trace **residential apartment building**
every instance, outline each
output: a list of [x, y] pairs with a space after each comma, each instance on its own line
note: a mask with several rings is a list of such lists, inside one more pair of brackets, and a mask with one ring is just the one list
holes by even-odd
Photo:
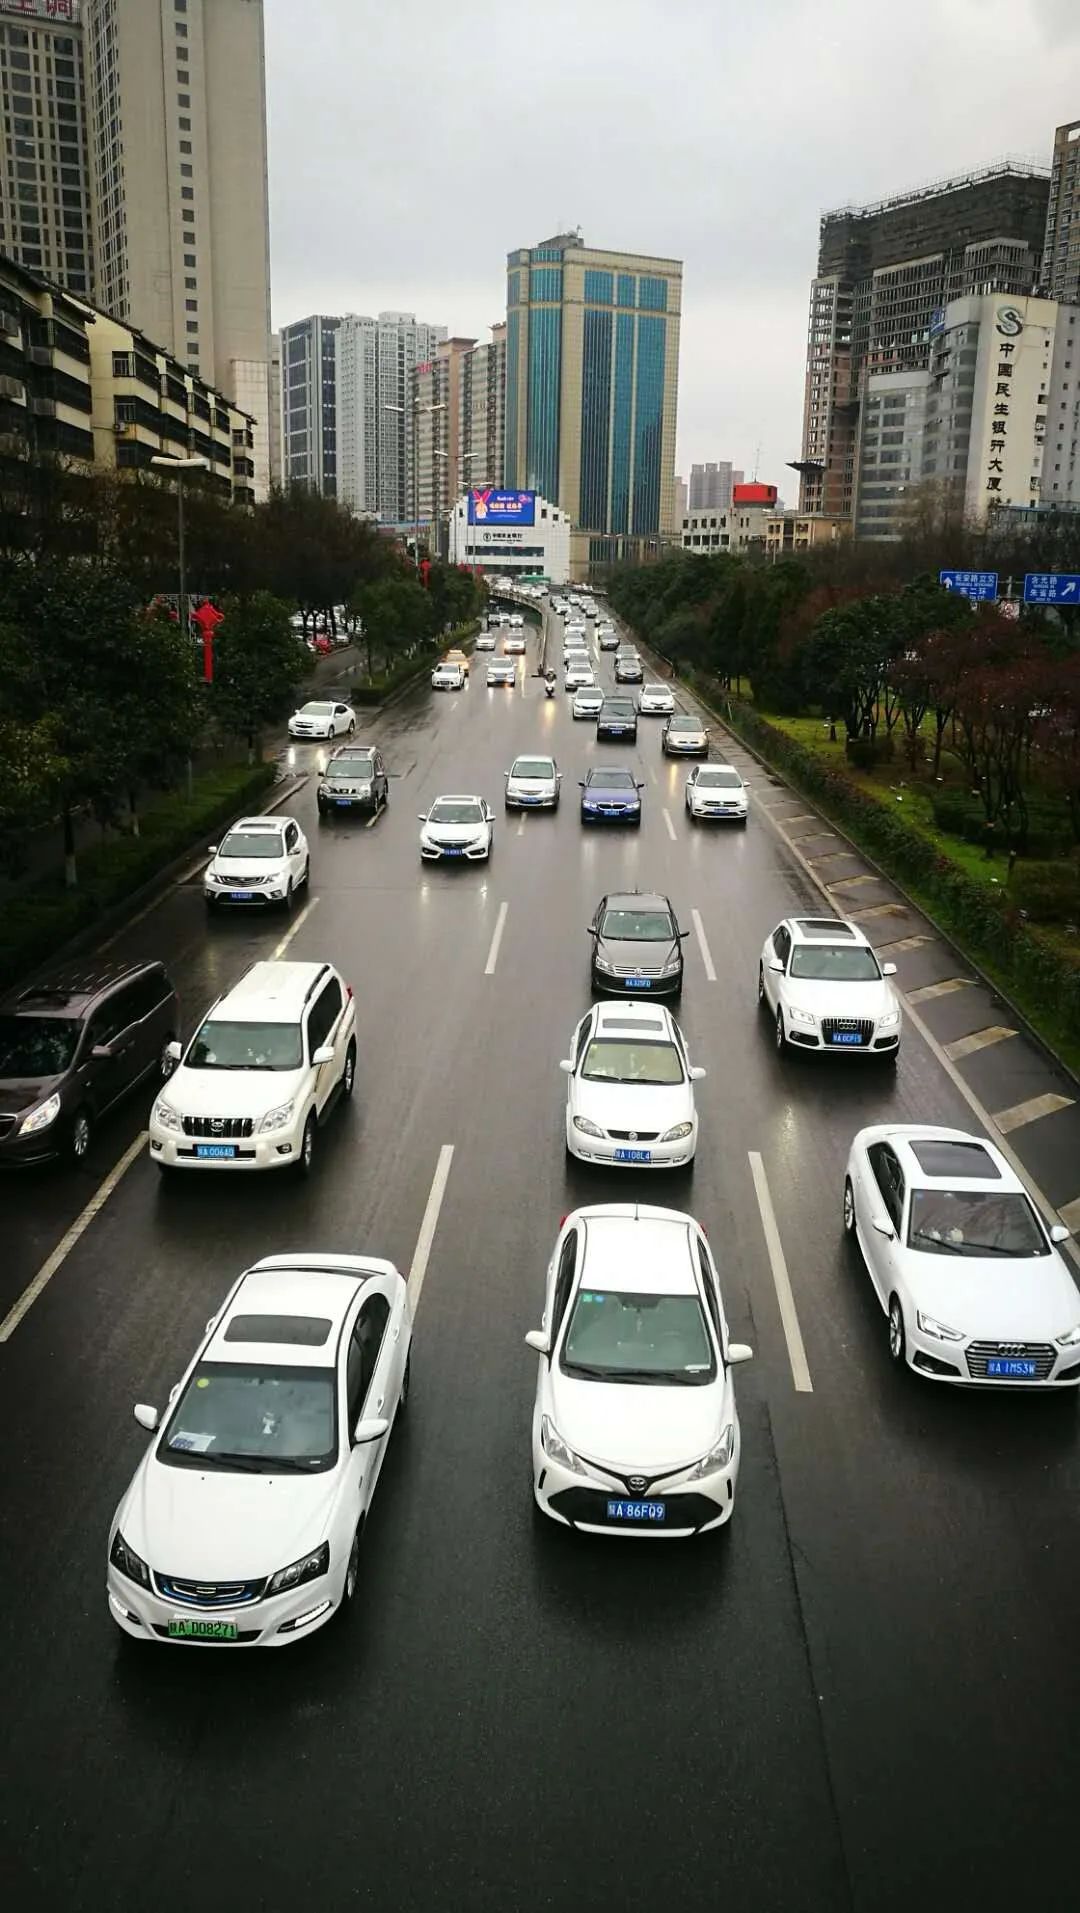
[[1080, 304], [1058, 305], [1047, 403], [1039, 498], [1041, 506], [1048, 509], [1075, 510], [1080, 507]]
[[1003, 163], [865, 208], [846, 208], [826, 215], [821, 222], [818, 272], [811, 289], [802, 451], [795, 466], [801, 477], [800, 508], [805, 515], [854, 518], [861, 408], [872, 376], [925, 370], [930, 360], [932, 328], [953, 300], [998, 293], [1025, 297], [1034, 290], [1041, 267], [1050, 184], [1044, 170]]
[[433, 359], [419, 363], [413, 373], [412, 396], [415, 432], [415, 520], [434, 526], [434, 548], [441, 556], [445, 543], [443, 528], [454, 501], [460, 497], [469, 482], [465, 457], [465, 370], [477, 341], [471, 338], [454, 337], [439, 342]]
[[338, 317], [313, 315], [284, 327], [279, 335], [281, 391], [280, 430], [283, 481], [287, 486], [298, 485], [331, 498], [337, 498], [337, 366], [336, 335], [342, 322]]
[[689, 486], [688, 512], [728, 511], [731, 507], [733, 486], [743, 483], [745, 473], [734, 468], [730, 462], [717, 462], [692, 465]]
[[85, 297], [91, 292], [93, 253], [83, 43], [78, 0], [0, 0], [0, 250], [27, 268]]
[[1055, 131], [1041, 276], [1041, 290], [1060, 303], [1075, 306], [1080, 305], [1080, 120], [1059, 126]]
[[687, 481], [677, 474], [674, 481], [674, 508], [676, 524], [680, 527], [689, 510], [689, 487]]
[[386, 524], [412, 523], [416, 515], [416, 419], [414, 377], [417, 364], [432, 361], [448, 329], [417, 320], [413, 313], [382, 312], [375, 318], [348, 313], [340, 321], [336, 335], [338, 499], [357, 515], [377, 517]]
[[269, 484], [270, 362], [269, 240], [263, 0], [82, 0], [94, 232], [93, 296], [98, 304], [154, 340], [199, 380], [223, 389], [255, 416], [256, 490], [264, 496]]
[[507, 350], [505, 482], [512, 489], [535, 489], [559, 505], [587, 541], [591, 563], [644, 554], [662, 535], [674, 532], [674, 472], [682, 265], [676, 260], [589, 248], [578, 232], [557, 235], [537, 246], [510, 252], [507, 263]]
[[206, 462], [206, 484], [241, 503], [255, 502], [254, 420], [128, 324], [100, 312], [9, 259], [0, 257], [0, 451], [7, 460], [48, 452], [89, 468], [143, 470], [155, 456], [200, 457]]
[[504, 481], [507, 326], [504, 321], [491, 326], [491, 343], [478, 344], [466, 356], [463, 369], [462, 471], [459, 475], [459, 488], [474, 485], [491, 485], [502, 489]]

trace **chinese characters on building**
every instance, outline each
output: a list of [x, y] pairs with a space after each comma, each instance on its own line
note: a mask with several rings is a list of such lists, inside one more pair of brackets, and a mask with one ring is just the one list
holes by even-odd
[[74, 24], [78, 22], [80, 0], [0, 0], [0, 12], [30, 18], [41, 18]]
[[989, 504], [999, 503], [1004, 469], [1013, 375], [1015, 370], [1010, 361], [1015, 352], [1015, 344], [1003, 340], [997, 347], [998, 355], [989, 460], [986, 477], [986, 489]]

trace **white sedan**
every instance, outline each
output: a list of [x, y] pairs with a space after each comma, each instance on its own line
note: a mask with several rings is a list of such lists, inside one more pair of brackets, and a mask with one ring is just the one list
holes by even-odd
[[515, 687], [517, 682], [517, 666], [514, 660], [503, 657], [489, 660], [486, 671], [486, 684], [488, 688], [500, 687]]
[[594, 720], [599, 716], [604, 700], [604, 692], [594, 685], [581, 688], [574, 695], [571, 708], [572, 718]]
[[527, 646], [525, 636], [520, 633], [505, 636], [503, 643], [503, 655], [508, 656], [525, 655]]
[[697, 1148], [698, 1125], [693, 1084], [706, 1075], [704, 1068], [691, 1066], [681, 1030], [667, 1009], [658, 1004], [619, 1001], [596, 1004], [574, 1030], [570, 1056], [559, 1064], [568, 1079], [565, 1123], [567, 1154], [586, 1162], [651, 1169], [683, 1168], [692, 1163]]
[[477, 652], [494, 652], [496, 648], [496, 640], [493, 632], [490, 630], [477, 634], [474, 647]]
[[432, 689], [444, 691], [460, 691], [465, 688], [466, 676], [463, 667], [457, 663], [440, 662], [434, 669], [431, 676]]
[[657, 683], [643, 685], [637, 700], [638, 710], [641, 715], [652, 715], [669, 716], [676, 710], [673, 694], [667, 686]]
[[565, 1218], [548, 1267], [543, 1325], [524, 1338], [539, 1357], [532, 1429], [533, 1494], [540, 1511], [563, 1525], [595, 1533], [683, 1537], [724, 1526], [732, 1514], [740, 1457], [740, 1434], [731, 1369], [753, 1357], [749, 1346], [730, 1341], [716, 1267], [705, 1233], [688, 1214], [634, 1203], [581, 1208]]
[[595, 688], [596, 684], [595, 674], [590, 663], [583, 659], [573, 658], [565, 665], [565, 689], [570, 692], [585, 688]]
[[553, 757], [545, 755], [528, 755], [517, 757], [506, 775], [505, 804], [506, 809], [544, 808], [557, 809], [559, 801], [561, 774]]
[[334, 701], [313, 701], [307, 703], [292, 714], [288, 722], [289, 736], [296, 739], [327, 739], [344, 735], [351, 736], [355, 732], [356, 724], [355, 712], [347, 704]]
[[1023, 1388], [1071, 1388], [1080, 1384], [1080, 1292], [1056, 1245], [1070, 1235], [1062, 1223], [1048, 1228], [1004, 1155], [984, 1137], [928, 1125], [881, 1125], [860, 1130], [851, 1144], [844, 1187], [843, 1224], [846, 1235], [857, 1242], [888, 1323], [888, 1347], [893, 1360], [937, 1381]]
[[748, 815], [748, 799], [746, 787], [739, 773], [733, 766], [708, 763], [694, 765], [687, 778], [685, 789], [686, 808], [692, 820], [730, 821], [745, 826]]
[[135, 1406], [135, 1420], [153, 1437], [112, 1519], [107, 1551], [107, 1597], [112, 1620], [133, 1641], [283, 1647], [310, 1634], [351, 1602], [358, 1582], [361, 1539], [394, 1421], [408, 1399], [412, 1322], [406, 1283], [392, 1263], [368, 1257], [302, 1252], [266, 1258], [240, 1277], [207, 1327], [206, 1336], [161, 1413], [147, 1403]]
[[471, 861], [486, 861], [490, 856], [493, 843], [493, 812], [484, 799], [475, 795], [446, 795], [436, 798], [428, 812], [418, 814], [421, 823], [420, 848], [422, 860], [465, 859]]

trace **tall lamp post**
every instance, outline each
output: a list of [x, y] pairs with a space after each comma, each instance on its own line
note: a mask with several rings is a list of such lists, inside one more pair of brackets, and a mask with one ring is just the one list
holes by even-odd
[[[441, 558], [441, 517], [436, 511], [436, 538], [437, 556]], [[477, 452], [471, 451], [460, 454], [460, 461], [463, 467], [470, 461], [481, 455]], [[449, 563], [449, 522], [453, 508], [448, 497], [447, 508], [448, 530], [448, 543], [447, 560]], [[448, 461], [449, 454], [441, 450], [435, 450], [434, 456]], [[466, 548], [467, 546], [467, 511], [466, 513]], [[465, 472], [462, 476], [467, 480], [469, 473]]]
[[[412, 446], [412, 504], [414, 531], [414, 556], [417, 569], [419, 569], [418, 524], [418, 489], [417, 422], [421, 414], [433, 414], [447, 409], [445, 401], [422, 406], [414, 403], [412, 407], [413, 421]], [[383, 410], [405, 417], [409, 408], [403, 405], [384, 402]]]
[[[185, 477], [188, 472], [207, 469], [207, 461], [200, 457], [174, 457], [166, 455], [155, 455], [149, 460], [152, 468], [175, 474], [178, 510], [178, 619], [181, 632], [190, 635], [188, 615], [186, 579], [185, 524], [184, 509]], [[193, 794], [193, 766], [190, 755], [187, 761], [187, 787], [189, 800]]]

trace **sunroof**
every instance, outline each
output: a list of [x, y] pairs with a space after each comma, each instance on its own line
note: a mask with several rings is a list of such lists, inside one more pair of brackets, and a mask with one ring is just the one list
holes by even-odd
[[985, 1148], [977, 1142], [928, 1139], [913, 1141], [910, 1146], [920, 1166], [926, 1175], [937, 1178], [962, 1178], [986, 1180], [1000, 1180], [1000, 1171]]
[[320, 1347], [327, 1341], [331, 1327], [330, 1319], [290, 1315], [245, 1314], [233, 1317], [226, 1328], [224, 1341], [235, 1342]]
[[632, 1021], [628, 1019], [605, 1019], [602, 1024], [602, 1029], [606, 1032], [615, 1030], [637, 1033], [644, 1031], [660, 1031], [664, 1028], [660, 1021], [652, 1019], [638, 1019]]
[[802, 933], [809, 935], [826, 935], [830, 937], [845, 936], [854, 936], [855, 932], [852, 926], [838, 919], [827, 920], [799, 920], [797, 926]]

